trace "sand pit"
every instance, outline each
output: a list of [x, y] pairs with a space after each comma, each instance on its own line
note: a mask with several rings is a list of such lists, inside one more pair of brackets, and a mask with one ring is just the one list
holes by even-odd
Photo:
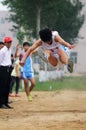
[[9, 98], [14, 102], [10, 105], [14, 107], [14, 109], [0, 109], [0, 130], [86, 130], [86, 91], [70, 91], [64, 90], [66, 91], [62, 91], [44, 92], [32, 92], [33, 97], [33, 101], [32, 102], [28, 102], [26, 96], [24, 92], [19, 94], [22, 96], [20, 97], [15, 97]]

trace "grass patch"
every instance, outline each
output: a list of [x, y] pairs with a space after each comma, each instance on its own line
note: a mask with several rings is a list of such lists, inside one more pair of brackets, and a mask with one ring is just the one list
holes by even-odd
[[79, 90], [86, 90], [86, 76], [77, 77], [71, 76], [73, 77], [65, 77], [62, 79], [52, 80], [44, 82], [40, 82], [38, 81], [38, 77], [34, 78], [36, 79], [36, 84], [34, 90], [41, 91], [49, 91], [51, 89], [50, 85], [51, 87], [52, 85], [52, 90], [62, 90], [66, 89]]
[[[62, 79], [52, 80], [44, 82], [39, 82], [38, 76], [35, 76], [35, 80], [36, 84], [33, 91], [50, 91], [50, 90], [52, 86], [52, 91], [57, 90], [66, 90], [64, 89], [69, 90], [74, 90], [85, 91], [86, 89], [86, 76], [77, 76], [79, 77], [72, 76], [66, 77], [66, 76]], [[23, 87], [22, 89], [22, 84], [20, 84], [20, 91], [24, 91]]]

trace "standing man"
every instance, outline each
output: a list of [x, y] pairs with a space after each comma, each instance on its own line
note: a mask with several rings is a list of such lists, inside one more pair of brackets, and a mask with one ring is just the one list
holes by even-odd
[[[9, 96], [11, 97], [15, 97], [13, 96], [18, 97], [20, 97], [19, 93], [18, 95], [19, 91], [20, 83], [20, 79], [21, 75], [20, 77], [20, 71], [21, 67], [19, 63], [20, 63], [20, 58], [17, 58], [14, 65], [14, 69], [12, 71], [11, 76], [12, 80], [10, 84], [10, 91]], [[15, 83], [16, 83], [15, 90], [15, 95], [12, 94], [12, 91]]]
[[12, 41], [11, 37], [5, 37], [4, 40], [4, 46], [0, 51], [0, 108], [9, 109], [13, 108], [12, 107], [8, 105], [8, 98], [9, 94], [10, 84], [11, 70], [11, 51], [10, 46], [11, 48]]

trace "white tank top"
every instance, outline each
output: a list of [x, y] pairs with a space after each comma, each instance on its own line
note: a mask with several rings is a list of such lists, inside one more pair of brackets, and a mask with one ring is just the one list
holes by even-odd
[[44, 50], [48, 49], [54, 51], [57, 49], [57, 48], [63, 46], [58, 42], [57, 42], [54, 40], [56, 35], [59, 35], [57, 31], [52, 31], [52, 44], [50, 45], [45, 42], [42, 41], [42, 47]]

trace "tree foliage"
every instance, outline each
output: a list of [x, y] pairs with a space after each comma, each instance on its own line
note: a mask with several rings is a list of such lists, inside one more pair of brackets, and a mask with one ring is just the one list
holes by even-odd
[[49, 27], [49, 28], [57, 30], [64, 39], [68, 41], [72, 41], [77, 38], [79, 30], [81, 27], [84, 21], [84, 15], [80, 13], [83, 7], [82, 2], [81, 4], [80, 0], [3, 0], [3, 4], [8, 6], [9, 8], [10, 6], [10, 11], [13, 12], [10, 19], [16, 23], [18, 27], [23, 27], [27, 35], [28, 34], [32, 32], [32, 35], [35, 37], [37, 37], [37, 30], [41, 29], [45, 27]]

